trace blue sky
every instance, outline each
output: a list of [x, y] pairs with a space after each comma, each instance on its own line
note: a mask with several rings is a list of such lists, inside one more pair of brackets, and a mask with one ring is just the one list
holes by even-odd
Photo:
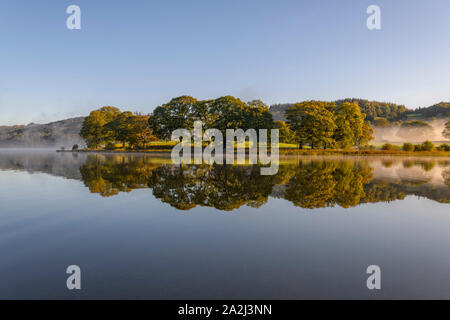
[[[105, 105], [113, 105], [125, 110], [147, 112], [177, 96], [186, 94], [201, 99], [232, 95], [247, 101], [258, 98], [268, 104], [300, 101], [310, 99], [331, 100], [348, 97], [355, 97], [399, 103], [413, 108], [450, 100], [450, 20], [447, 16], [450, 9], [449, 0], [370, 0], [254, 1], [250, 0], [118, 1], [90, 0], [1, 0], [0, 5], [0, 124], [25, 124], [31, 122], [43, 122], [88, 114], [92, 110]], [[374, 3], [381, 7], [382, 30], [371, 31], [366, 28], [366, 7]], [[80, 6], [82, 14], [82, 30], [66, 29], [66, 8], [73, 4]]]

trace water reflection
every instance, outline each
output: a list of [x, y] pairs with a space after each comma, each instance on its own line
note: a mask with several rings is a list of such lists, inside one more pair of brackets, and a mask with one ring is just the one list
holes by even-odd
[[365, 203], [386, 202], [403, 199], [409, 195], [419, 196], [443, 203], [450, 203], [450, 162], [445, 159], [383, 158], [318, 158], [298, 157], [282, 159], [277, 175], [270, 176], [262, 176], [258, 165], [185, 165], [177, 166], [170, 163], [170, 159], [145, 155], [93, 154], [17, 153], [1, 152], [0, 157], [0, 170], [26, 170], [32, 172], [43, 172], [68, 178], [81, 180], [90, 191], [104, 197], [111, 197], [123, 192], [146, 188], [151, 189], [154, 197], [180, 210], [188, 210], [198, 206], [212, 207], [224, 211], [230, 211], [244, 206], [259, 207], [265, 204], [270, 197], [286, 200], [298, 207], [311, 209], [338, 206], [345, 208], [353, 207]]

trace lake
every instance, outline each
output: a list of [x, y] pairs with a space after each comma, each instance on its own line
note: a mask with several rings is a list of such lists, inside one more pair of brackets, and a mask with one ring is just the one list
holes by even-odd
[[[450, 298], [450, 160], [446, 158], [376, 157], [281, 157], [278, 174], [262, 177], [258, 165], [173, 165], [167, 157], [145, 154], [56, 153], [52, 151], [0, 149], [0, 299], [374, 299]], [[82, 290], [68, 290], [66, 268], [70, 265], [80, 265]], [[378, 265], [381, 270], [381, 290], [367, 290], [368, 265]]]

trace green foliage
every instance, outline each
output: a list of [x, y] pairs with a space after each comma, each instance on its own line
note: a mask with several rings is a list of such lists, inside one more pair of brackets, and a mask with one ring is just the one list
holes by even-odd
[[193, 128], [193, 124], [197, 117], [200, 117], [199, 113], [196, 109], [198, 101], [194, 98], [189, 96], [182, 96], [173, 99], [168, 103], [156, 108], [149, 120], [149, 126], [157, 137], [164, 140], [169, 140], [173, 131], [182, 128]]
[[358, 105], [354, 103], [344, 102], [344, 103], [337, 105], [334, 111], [334, 116], [336, 127], [333, 137], [338, 147], [342, 148], [346, 148], [351, 147], [360, 143], [364, 134], [364, 122], [365, 114], [362, 114]]
[[354, 146], [363, 146], [373, 139], [373, 130], [364, 120], [365, 116], [357, 105], [353, 103], [343, 103], [337, 106], [333, 103], [320, 101], [308, 101], [296, 104], [285, 112], [290, 127], [296, 134], [301, 149], [305, 144], [309, 144], [313, 149], [319, 147], [327, 148], [332, 147], [346, 148]]
[[373, 122], [375, 127], [384, 128], [386, 128], [390, 126], [391, 124], [386, 118], [378, 117], [376, 117]]
[[196, 120], [201, 120], [203, 124], [203, 129], [217, 128], [225, 135], [226, 129], [241, 129], [246, 130], [252, 128], [258, 131], [258, 129], [269, 129], [273, 128], [273, 119], [268, 107], [260, 100], [256, 100], [246, 103], [237, 98], [230, 96], [226, 96], [216, 99], [199, 101], [192, 97], [184, 96], [178, 98], [172, 99], [169, 103], [155, 109], [149, 120], [149, 124], [158, 138], [165, 140], [170, 139], [173, 131], [177, 129], [184, 128], [189, 130], [193, 130], [193, 125]]
[[[373, 124], [377, 127], [386, 127], [395, 122], [412, 118], [418, 119], [449, 118], [450, 116], [450, 102], [443, 102], [424, 108], [418, 108], [414, 110], [409, 110], [403, 105], [399, 105], [390, 103], [374, 101], [370, 101], [363, 99], [349, 98], [335, 101], [336, 105], [339, 105], [343, 103], [357, 103], [363, 113], [367, 114], [365, 120]], [[285, 121], [285, 111], [293, 106], [293, 104], [286, 103], [288, 104], [275, 104], [270, 107], [270, 110], [275, 120], [280, 120]]]
[[364, 123], [362, 129], [362, 135], [358, 137], [357, 138], [357, 145], [361, 147], [363, 147], [367, 146], [370, 141], [374, 139], [373, 133], [374, 135], [374, 130], [368, 123]]
[[[401, 120], [406, 117], [406, 112], [408, 111], [405, 106], [391, 103], [380, 102], [376, 101], [370, 101], [362, 99], [349, 98], [335, 101], [335, 104], [338, 105], [345, 103], [356, 103], [360, 108], [361, 112], [366, 114], [366, 120], [373, 123], [375, 119], [380, 117], [385, 118], [388, 122]], [[270, 110], [276, 120], [285, 120], [285, 111], [293, 106], [293, 104], [275, 104], [270, 107]]]
[[450, 116], [450, 103], [446, 102], [440, 102], [440, 103], [424, 108], [420, 108], [420, 107], [414, 110], [408, 110], [406, 114], [410, 117], [419, 117], [423, 119], [440, 118], [449, 118]]
[[279, 142], [282, 143], [296, 143], [297, 139], [296, 135], [294, 131], [290, 129], [290, 127], [287, 123], [283, 121], [278, 120], [274, 122], [274, 128], [279, 130]]
[[118, 142], [122, 142], [124, 147], [128, 139], [127, 138], [130, 133], [130, 129], [129, 120], [133, 115], [131, 112], [127, 111], [119, 114], [111, 121], [104, 125], [104, 133], [113, 140]]
[[101, 145], [106, 145], [108, 149], [112, 149], [116, 148], [116, 142], [120, 142], [124, 148], [128, 144], [131, 148], [135, 148], [139, 146], [144, 146], [147, 142], [157, 140], [148, 124], [149, 116], [135, 115], [130, 111], [122, 112], [118, 109], [113, 107], [103, 107], [102, 109], [91, 112], [90, 116], [85, 119], [80, 134], [85, 140], [89, 148], [97, 148]]
[[335, 141], [333, 135], [336, 128], [333, 111], [334, 107], [334, 104], [329, 102], [315, 101], [305, 101], [307, 102], [298, 103], [286, 111], [286, 115], [290, 128], [296, 133], [301, 150], [304, 144], [308, 143], [313, 150], [316, 147], [321, 147], [326, 148], [334, 145]]
[[135, 115], [127, 119], [128, 130], [126, 138], [127, 142], [133, 147], [135, 148], [139, 146], [143, 147], [149, 142], [158, 140], [157, 139], [150, 127], [148, 122], [150, 117], [148, 116], [139, 116]]
[[437, 150], [442, 151], [450, 151], [450, 145], [448, 144], [441, 144], [438, 148], [437, 146]]
[[87, 144], [89, 148], [96, 148], [105, 143], [110, 141], [112, 137], [108, 136], [105, 132], [104, 126], [111, 121], [112, 121], [120, 114], [120, 110], [114, 107], [105, 107], [91, 112], [89, 116], [85, 118], [82, 127], [80, 131], [80, 136], [84, 139]]
[[402, 147], [402, 150], [405, 151], [414, 151], [414, 145], [410, 143], [404, 143]]
[[426, 141], [421, 144], [414, 145], [414, 151], [432, 151], [436, 149], [434, 145], [431, 141]]
[[380, 117], [387, 119], [389, 121], [395, 121], [404, 118], [407, 110], [404, 105], [399, 105], [391, 103], [380, 102], [376, 101], [370, 101], [362, 99], [357, 99], [353, 98], [351, 99], [336, 100], [336, 104], [339, 105], [347, 102], [359, 104], [357, 105], [361, 108], [361, 112], [366, 114], [366, 120], [372, 122], [377, 118]]
[[78, 144], [74, 144], [72, 148], [73, 151], [75, 151], [79, 149], [79, 145]]
[[389, 143], [385, 143], [384, 145], [383, 143], [382, 150], [392, 151], [395, 150], [395, 146]]
[[421, 148], [422, 151], [433, 151], [435, 148], [434, 144], [430, 141], [426, 141], [422, 143]]

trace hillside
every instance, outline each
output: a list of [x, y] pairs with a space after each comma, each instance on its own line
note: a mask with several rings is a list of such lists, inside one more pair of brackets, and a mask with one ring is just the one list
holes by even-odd
[[84, 118], [85, 117], [78, 117], [50, 123], [46, 124], [36, 124], [32, 123], [26, 126], [0, 126], [0, 147], [27, 147], [31, 148], [52, 147], [61, 147], [70, 148], [75, 144], [85, 145], [79, 134]]
[[[366, 120], [373, 122], [378, 117], [386, 118], [388, 121], [393, 122], [400, 120], [414, 119], [431, 120], [434, 118], [441, 119], [450, 118], [450, 103], [443, 102], [424, 108], [419, 108], [414, 110], [408, 109], [403, 105], [399, 105], [392, 103], [374, 101], [370, 101], [363, 99], [349, 98], [335, 101], [337, 105], [346, 102], [352, 102], [357, 103], [360, 107], [362, 112], [366, 113]], [[270, 107], [270, 110], [275, 120], [281, 120], [285, 121], [284, 112], [294, 104], [275, 104]]]

